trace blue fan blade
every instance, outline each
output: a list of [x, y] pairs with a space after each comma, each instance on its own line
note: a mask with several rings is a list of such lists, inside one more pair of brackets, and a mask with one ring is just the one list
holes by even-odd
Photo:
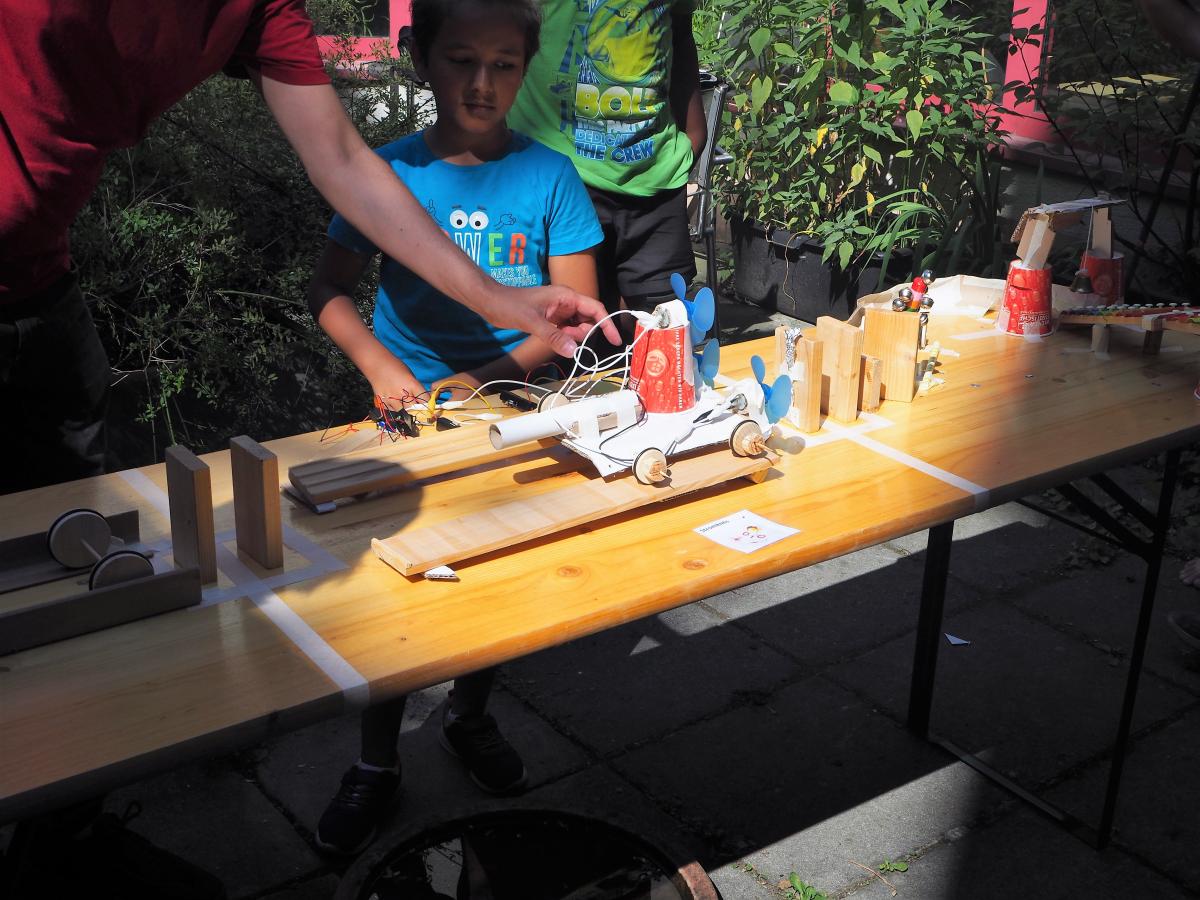
[[707, 287], [703, 287], [696, 295], [695, 300], [688, 304], [689, 321], [691, 325], [693, 341], [698, 341], [702, 339], [712, 326], [715, 318], [715, 303], [713, 292]]
[[786, 374], [782, 374], [776, 380], [767, 394], [764, 410], [769, 423], [774, 423], [786, 415], [791, 406], [792, 393], [790, 377]]
[[718, 371], [720, 359], [719, 342], [715, 339], [711, 339], [705, 345], [700, 358], [700, 370], [704, 383], [711, 387], [714, 383], [715, 377]]
[[765, 385], [766, 373], [766, 368], [765, 363], [760, 356], [755, 355], [751, 357], [751, 367], [756, 380], [761, 384]]
[[687, 284], [683, 277], [678, 273], [673, 273], [670, 277], [670, 284], [677, 298], [681, 300], [686, 300]]

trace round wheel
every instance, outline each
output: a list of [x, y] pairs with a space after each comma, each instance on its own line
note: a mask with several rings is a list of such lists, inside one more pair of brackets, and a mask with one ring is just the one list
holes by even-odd
[[639, 453], [634, 462], [633, 469], [635, 477], [639, 482], [647, 485], [664, 481], [667, 477], [667, 461], [664, 453], [656, 448], [647, 448]]
[[747, 457], [757, 455], [763, 452], [764, 448], [763, 433], [759, 424], [751, 420], [747, 420], [738, 424], [730, 435], [730, 448], [734, 455]]
[[105, 587], [143, 577], [147, 577], [153, 574], [153, 565], [148, 557], [136, 551], [128, 550], [118, 550], [105, 556], [96, 563], [89, 577], [89, 590]]
[[47, 532], [47, 549], [53, 559], [67, 568], [84, 568], [92, 566], [109, 547], [112, 536], [110, 525], [102, 515], [92, 509], [74, 509], [63, 513], [55, 521]]
[[542, 412], [566, 405], [570, 402], [568, 398], [559, 392], [554, 392], [543, 395], [538, 402], [538, 411]]

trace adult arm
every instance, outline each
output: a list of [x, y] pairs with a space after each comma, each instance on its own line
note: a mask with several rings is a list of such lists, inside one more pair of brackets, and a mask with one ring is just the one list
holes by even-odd
[[346, 354], [369, 382], [375, 395], [393, 410], [418, 400], [426, 391], [408, 367], [382, 344], [364, 322], [352, 298], [353, 292], [371, 258], [343, 247], [328, 239], [309, 286], [308, 304], [320, 326]]
[[692, 26], [692, 14], [689, 4], [678, 4], [672, 12], [672, 26], [673, 42], [670, 99], [671, 111], [679, 126], [686, 134], [692, 146], [694, 160], [698, 160], [707, 140], [707, 130], [704, 110], [699, 84], [699, 64]]
[[[509, 379], [525, 382], [527, 374], [557, 357], [555, 351], [541, 339], [531, 336], [510, 352], [483, 366], [457, 375], [452, 379], [476, 388], [491, 381]], [[582, 252], [548, 257], [548, 273], [551, 283], [569, 288], [585, 296], [592, 297], [598, 295], [598, 281], [595, 263], [595, 251], [593, 247]], [[455, 391], [455, 397], [465, 396], [465, 391]]]
[[[364, 144], [330, 85], [294, 85], [261, 76], [257, 79], [265, 100], [316, 187], [328, 202], [387, 255], [408, 267], [429, 284], [473, 309], [493, 325], [518, 329], [538, 337], [563, 356], [570, 356], [591, 326], [606, 315], [602, 303], [559, 285], [520, 289], [501, 286], [483, 272], [445, 236], [386, 163]], [[610, 321], [601, 328], [612, 344], [619, 343], [619, 334]]]

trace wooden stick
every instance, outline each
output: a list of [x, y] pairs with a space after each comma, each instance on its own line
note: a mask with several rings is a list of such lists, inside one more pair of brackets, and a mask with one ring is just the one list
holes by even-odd
[[198, 603], [202, 597], [198, 570], [192, 568], [163, 573], [81, 593], [57, 600], [0, 613], [0, 655], [6, 654], [99, 630]]
[[881, 403], [882, 373], [882, 361], [875, 357], [869, 356], [864, 354], [861, 358], [862, 363], [861, 392], [859, 407], [864, 412], [872, 412], [877, 411]]
[[466, 559], [672, 497], [759, 472], [773, 465], [778, 458], [772, 454], [756, 457], [736, 457], [726, 450], [671, 461], [669, 480], [655, 485], [643, 485], [629, 475], [607, 482], [595, 479], [522, 500], [510, 502], [433, 526], [399, 533], [387, 539], [373, 539], [372, 546], [379, 557], [405, 575], [419, 574], [437, 566]]
[[277, 455], [243, 434], [230, 440], [230, 453], [237, 547], [243, 553], [268, 570], [283, 566], [283, 548], [278, 466]]
[[793, 383], [793, 403], [795, 411], [795, 422], [802, 432], [811, 433], [819, 431], [821, 424], [821, 407], [823, 380], [823, 345], [817, 341], [804, 337], [797, 343], [796, 352], [798, 361], [803, 360], [804, 379]]
[[166, 449], [165, 457], [172, 536], [172, 548], [176, 566], [183, 568], [199, 568], [202, 585], [217, 581], [215, 532], [212, 500], [211, 473], [208, 466], [186, 447], [176, 445]]

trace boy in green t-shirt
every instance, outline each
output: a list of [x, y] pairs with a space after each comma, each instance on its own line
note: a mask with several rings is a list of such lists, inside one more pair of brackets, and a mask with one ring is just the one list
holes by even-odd
[[[684, 191], [692, 163], [703, 148], [706, 135], [704, 113], [699, 91], [698, 62], [691, 24], [692, 0], [544, 0], [541, 47], [530, 63], [522, 88], [508, 117], [509, 125], [571, 158], [590, 193], [606, 237], [597, 258], [601, 298], [610, 311], [622, 306], [646, 310], [671, 297], [670, 274], [677, 271], [689, 279], [695, 274]], [[632, 322], [623, 316], [617, 321], [624, 327]]]

